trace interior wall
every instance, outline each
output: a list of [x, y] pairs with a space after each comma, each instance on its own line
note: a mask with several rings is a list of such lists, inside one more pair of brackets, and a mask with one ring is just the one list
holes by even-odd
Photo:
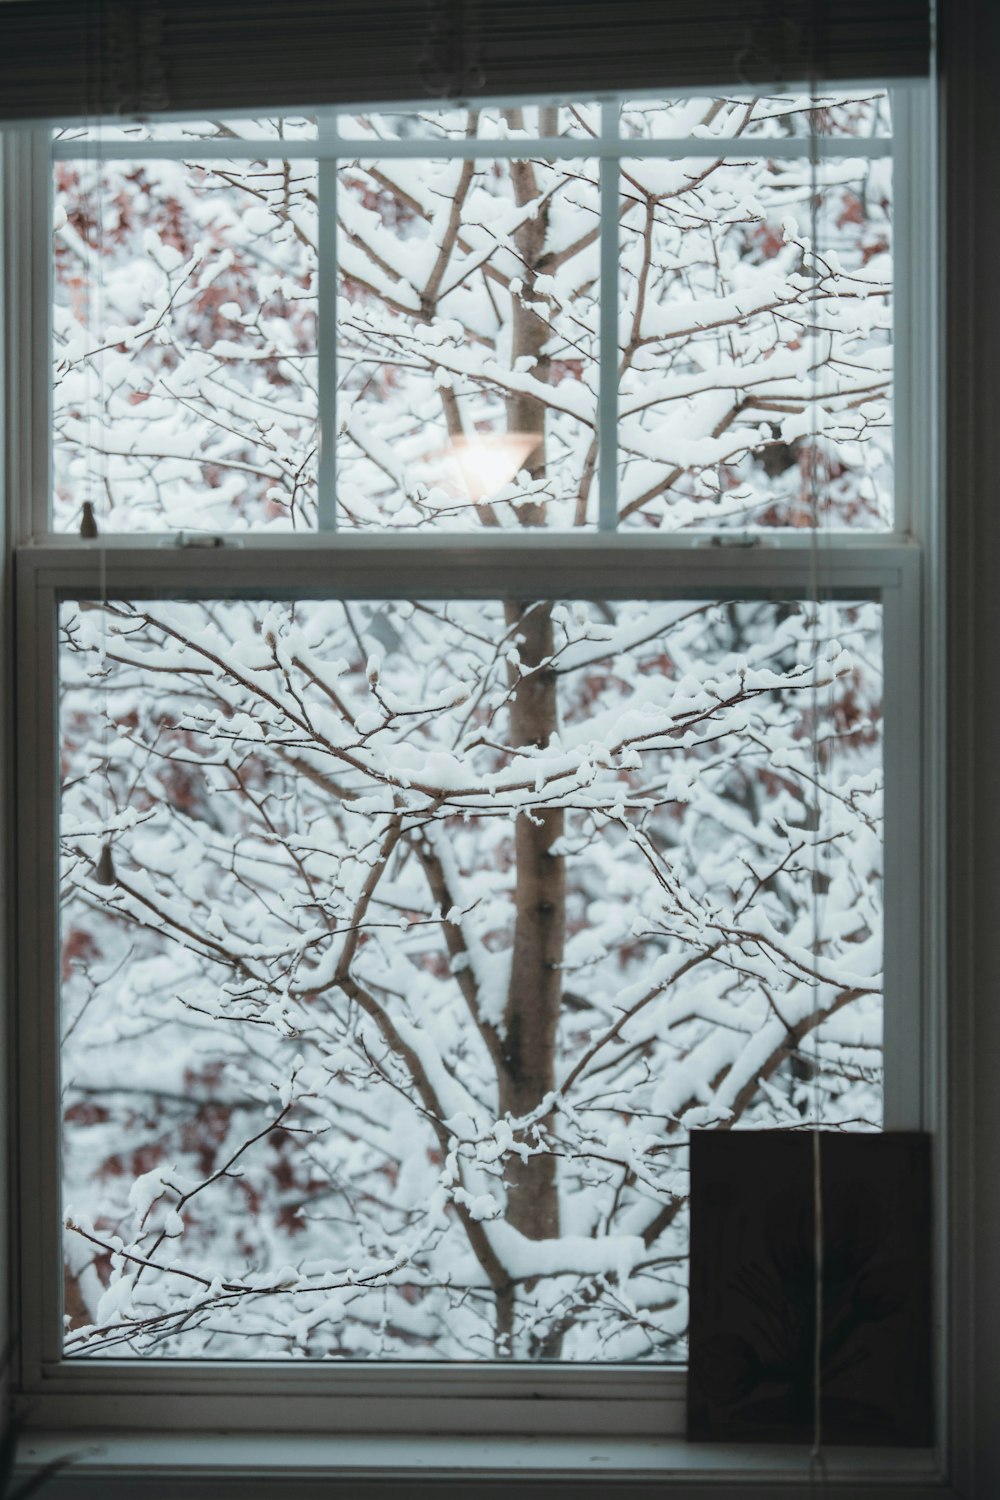
[[945, 373], [944, 516], [948, 602], [946, 677], [948, 917], [949, 942], [945, 1002], [949, 1020], [944, 1079], [948, 1092], [950, 1129], [946, 1146], [953, 1207], [949, 1240], [951, 1304], [946, 1313], [952, 1381], [949, 1444], [958, 1493], [979, 1500], [1000, 1494], [1000, 1426], [996, 1410], [1000, 1376], [1000, 952], [997, 939], [1000, 892], [1000, 706], [997, 665], [1000, 636], [1000, 285], [1000, 89], [1000, 8], [991, 0], [940, 0], [940, 58], [944, 80], [942, 180], [944, 203], [945, 321], [942, 369]]

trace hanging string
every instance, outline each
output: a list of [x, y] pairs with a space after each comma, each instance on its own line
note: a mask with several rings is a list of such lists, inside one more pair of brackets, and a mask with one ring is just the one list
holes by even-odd
[[809, 144], [810, 238], [812, 293], [810, 328], [810, 372], [811, 380], [808, 500], [810, 515], [810, 559], [809, 602], [813, 635], [810, 734], [812, 793], [811, 925], [814, 980], [810, 1033], [812, 1040], [811, 1114], [814, 1283], [812, 1441], [809, 1458], [809, 1483], [811, 1495], [817, 1495], [817, 1480], [824, 1496], [828, 1489], [822, 1425], [824, 1238], [821, 1134], [822, 1100], [820, 1043], [819, 1038], [820, 1006], [819, 959], [821, 940], [819, 849], [822, 810], [821, 797], [820, 708], [817, 666], [822, 635], [820, 617], [821, 606], [820, 559], [821, 481], [819, 405], [823, 395], [820, 374], [819, 273], [820, 191], [819, 156], [819, 102], [816, 5], [810, 0], [808, 23], [810, 119]]
[[110, 887], [117, 883], [110, 836], [107, 830], [113, 809], [110, 780], [110, 697], [107, 684], [107, 547], [96, 514], [99, 491], [109, 496], [105, 422], [101, 418], [106, 397], [104, 325], [106, 321], [104, 211], [103, 179], [105, 166], [105, 153], [101, 130], [103, 115], [96, 50], [99, 33], [97, 17], [92, 14], [92, 33], [87, 59], [90, 83], [85, 129], [91, 137], [85, 156], [91, 168], [92, 217], [94, 224], [94, 257], [96, 262], [91, 275], [87, 308], [94, 350], [87, 376], [88, 407], [86, 424], [85, 489], [79, 533], [83, 539], [98, 541], [98, 597], [101, 623], [100, 656], [102, 702], [100, 706], [101, 736], [100, 761], [102, 787], [100, 821], [104, 831], [93, 877], [95, 883]]
[[[820, 337], [818, 305], [819, 259], [818, 255], [820, 179], [819, 175], [817, 18], [815, 0], [810, 0], [808, 17], [809, 171], [809, 255], [803, 254], [803, 276], [812, 275], [811, 315], [808, 332], [809, 376], [814, 388], [808, 395], [810, 423], [806, 484], [810, 534], [808, 587], [806, 601], [813, 670], [810, 693], [811, 807], [807, 801], [806, 820], [813, 825], [810, 896], [813, 967], [817, 971], [821, 940], [819, 892], [820, 796], [819, 688], [816, 671], [821, 638], [820, 533], [821, 499], [819, 399], [821, 383], [819, 377]], [[823, 1445], [822, 1410], [822, 1365], [824, 1242], [821, 1140], [821, 1056], [818, 1034], [820, 1017], [819, 980], [815, 979], [810, 1024], [812, 1043], [812, 1070], [810, 1095], [811, 1131], [811, 1179], [813, 1215], [814, 1300], [812, 1382], [812, 1439], [809, 1452], [808, 1479], [811, 1497], [828, 1493], [828, 1473]], [[748, 26], [746, 46], [737, 58], [736, 75], [749, 90], [756, 87], [745, 71], [751, 59], [766, 58], [765, 77], [779, 76], [769, 47], [763, 48]], [[772, 37], [776, 18], [767, 29]]]
[[[816, 669], [820, 644], [820, 538], [821, 492], [818, 403], [820, 399], [818, 297], [819, 175], [817, 22], [815, 0], [810, 0], [808, 20], [809, 170], [810, 263], [803, 254], [803, 275], [813, 276], [812, 309], [808, 333], [809, 375], [815, 388], [808, 395], [810, 423], [806, 485], [810, 535], [808, 587], [806, 601], [813, 668], [810, 696], [811, 807], [807, 802], [806, 817], [813, 825], [810, 897], [813, 965], [817, 970], [821, 940], [819, 896], [820, 760], [819, 726], [820, 704]], [[828, 1474], [822, 1439], [822, 1362], [824, 1246], [821, 1139], [819, 1127], [822, 1115], [820, 1074], [821, 1058], [818, 1034], [820, 1016], [819, 981], [815, 981], [810, 1022], [812, 1045], [812, 1071], [810, 1095], [811, 1131], [811, 1180], [813, 1215], [814, 1299], [812, 1381], [812, 1439], [809, 1452], [808, 1477], [810, 1495], [827, 1494]], [[756, 87], [744, 70], [751, 58], [766, 57], [765, 77], [777, 76], [772, 55], [766, 47], [762, 54], [748, 27], [748, 42], [737, 58], [736, 72], [742, 84], [752, 91]]]

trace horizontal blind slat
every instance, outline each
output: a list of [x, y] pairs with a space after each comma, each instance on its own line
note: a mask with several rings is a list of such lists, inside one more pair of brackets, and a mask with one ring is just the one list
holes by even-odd
[[929, 0], [697, 0], [502, 0], [365, 0], [281, 0], [6, 0], [0, 6], [0, 120], [74, 120], [102, 115], [297, 109], [326, 105], [425, 100], [435, 95], [466, 98], [541, 95], [584, 98], [600, 91], [750, 87], [817, 80], [884, 81], [928, 73], [930, 31]]

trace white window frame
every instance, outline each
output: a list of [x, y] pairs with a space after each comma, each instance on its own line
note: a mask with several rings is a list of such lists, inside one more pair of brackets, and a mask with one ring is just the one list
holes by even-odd
[[[40, 1430], [98, 1429], [257, 1433], [281, 1471], [280, 1433], [311, 1431], [365, 1473], [378, 1472], [378, 1459], [347, 1456], [358, 1435], [451, 1433], [496, 1443], [480, 1472], [511, 1465], [511, 1436], [528, 1434], [541, 1444], [539, 1465], [587, 1464], [585, 1448], [605, 1443], [607, 1461], [639, 1482], [700, 1470], [699, 1493], [711, 1474], [731, 1474], [736, 1454], [724, 1447], [700, 1453], [682, 1442], [685, 1374], [676, 1369], [512, 1365], [505, 1367], [218, 1365], [64, 1360], [50, 1288], [60, 1285], [55, 984], [55, 775], [55, 630], [56, 602], [95, 593], [94, 544], [49, 531], [50, 139], [47, 130], [10, 131], [4, 153], [8, 520], [16, 554], [17, 640], [18, 961], [19, 1315], [24, 1400]], [[751, 548], [742, 536], [606, 534], [390, 537], [322, 531], [308, 538], [242, 535], [239, 546], [205, 552], [164, 545], [162, 536], [103, 537], [107, 593], [275, 594], [275, 556], [281, 557], [284, 589], [304, 597], [384, 597], [418, 581], [424, 597], [519, 595], [600, 597], [806, 597], [811, 573], [821, 597], [880, 598], [884, 609], [886, 828], [886, 1125], [933, 1129], [940, 1125], [935, 1008], [942, 949], [937, 809], [942, 762], [928, 729], [939, 686], [933, 618], [941, 599], [935, 536], [934, 324], [919, 315], [934, 285], [933, 131], [922, 90], [903, 86], [893, 96], [896, 372], [896, 530], [883, 535], [824, 534], [815, 555], [803, 534], [760, 534]], [[910, 1473], [913, 1493], [942, 1494], [938, 1454], [859, 1455], [842, 1449], [831, 1456], [831, 1468], [865, 1481]], [[748, 1471], [792, 1481], [803, 1472], [802, 1454], [762, 1450], [738, 1459]], [[608, 144], [556, 142], [556, 155], [610, 155]], [[450, 1463], [446, 1448], [423, 1458], [403, 1438], [402, 1464]], [[182, 155], [148, 142], [113, 155]], [[328, 368], [320, 386], [329, 421], [336, 372]], [[321, 133], [322, 172], [331, 170], [336, 140]], [[613, 432], [611, 392], [604, 384], [602, 429]], [[693, 142], [656, 143], [656, 148], [691, 156]], [[607, 172], [604, 207], [616, 203], [617, 179]], [[604, 289], [614, 285], [616, 266], [603, 256]], [[606, 349], [616, 335], [612, 316], [601, 324]], [[302, 141], [298, 154], [315, 158], [318, 144]], [[614, 462], [614, 445], [603, 443], [602, 465]], [[828, 154], [862, 154], [831, 141]], [[604, 526], [611, 488], [603, 471]], [[209, 155], [202, 142], [182, 154]]]

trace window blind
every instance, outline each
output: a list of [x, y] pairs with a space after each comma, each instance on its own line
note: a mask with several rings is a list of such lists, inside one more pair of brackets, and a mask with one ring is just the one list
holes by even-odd
[[5, 0], [0, 5], [0, 118], [7, 121], [301, 108], [354, 103], [525, 96], [582, 96], [608, 90], [734, 89], [817, 81], [881, 81], [925, 74], [930, 64], [929, 0], [583, 0], [300, 0]]

